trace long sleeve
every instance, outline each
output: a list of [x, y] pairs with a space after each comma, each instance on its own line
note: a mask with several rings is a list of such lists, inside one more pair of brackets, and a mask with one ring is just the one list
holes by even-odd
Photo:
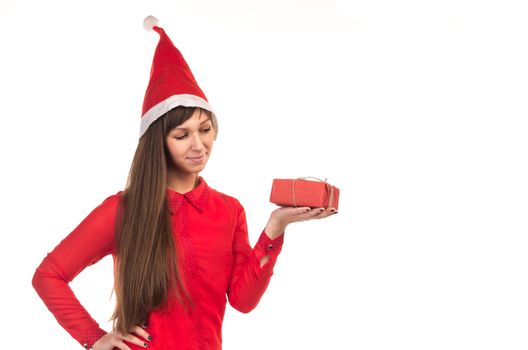
[[107, 255], [113, 253], [113, 248], [115, 215], [119, 198], [119, 192], [105, 199], [101, 204], [91, 211], [87, 217], [50, 252], [45, 257], [34, 273], [32, 280], [32, 285], [40, 297], [62, 327], [85, 348], [91, 348], [94, 343], [107, 332], [100, 328], [98, 324], [81, 304], [68, 284], [86, 267], [94, 264]]
[[[233, 263], [231, 275], [227, 291], [228, 298], [230, 305], [239, 311], [244, 313], [248, 313], [256, 307], [269, 284], [277, 258], [282, 249], [284, 234], [278, 237], [273, 240], [269, 238], [264, 229], [255, 245], [252, 249], [248, 238], [248, 231], [245, 210], [238, 200], [235, 200], [237, 208], [237, 220], [232, 249], [233, 253]], [[269, 260], [260, 268], [260, 259], [268, 254]]]

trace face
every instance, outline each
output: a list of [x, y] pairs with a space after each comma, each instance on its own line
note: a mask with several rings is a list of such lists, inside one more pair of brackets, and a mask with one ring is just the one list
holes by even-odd
[[169, 151], [172, 164], [168, 165], [169, 169], [183, 175], [198, 173], [203, 170], [208, 160], [211, 153], [214, 140], [214, 131], [211, 120], [201, 110], [197, 108], [192, 116], [185, 122], [170, 131], [166, 138], [166, 144]]

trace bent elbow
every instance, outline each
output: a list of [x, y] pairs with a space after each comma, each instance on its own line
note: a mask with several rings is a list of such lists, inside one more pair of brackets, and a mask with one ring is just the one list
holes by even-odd
[[32, 278], [31, 283], [33, 287], [39, 295], [45, 288], [48, 288], [50, 284], [61, 278], [55, 271], [50, 264], [49, 260], [45, 257], [40, 264], [35, 270]]
[[259, 301], [257, 300], [243, 300], [239, 298], [230, 296], [229, 298], [229, 302], [232, 307], [236, 310], [242, 313], [246, 314], [250, 312], [255, 309]]
[[33, 288], [37, 291], [37, 293], [39, 292], [39, 288], [41, 285], [41, 274], [38, 269], [36, 269], [32, 277], [31, 283]]
[[242, 313], [246, 314], [250, 312], [255, 309], [256, 305], [255, 306], [247, 305], [240, 305], [234, 304], [236, 305], [232, 305], [236, 310]]

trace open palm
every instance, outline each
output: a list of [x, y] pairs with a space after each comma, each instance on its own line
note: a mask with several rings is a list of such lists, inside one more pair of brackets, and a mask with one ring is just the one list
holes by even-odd
[[321, 219], [337, 213], [336, 208], [324, 208], [320, 207], [316, 208], [302, 207], [286, 207], [282, 206], [279, 208], [274, 210], [271, 214], [271, 218], [275, 221], [285, 226], [291, 223], [295, 222], [311, 220], [316, 219]]

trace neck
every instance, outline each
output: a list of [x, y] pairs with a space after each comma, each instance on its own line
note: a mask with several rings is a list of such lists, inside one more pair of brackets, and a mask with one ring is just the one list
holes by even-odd
[[168, 172], [167, 186], [173, 190], [179, 193], [183, 194], [192, 190], [198, 185], [199, 181], [199, 177], [198, 173], [186, 174], [179, 174], [169, 171]]

